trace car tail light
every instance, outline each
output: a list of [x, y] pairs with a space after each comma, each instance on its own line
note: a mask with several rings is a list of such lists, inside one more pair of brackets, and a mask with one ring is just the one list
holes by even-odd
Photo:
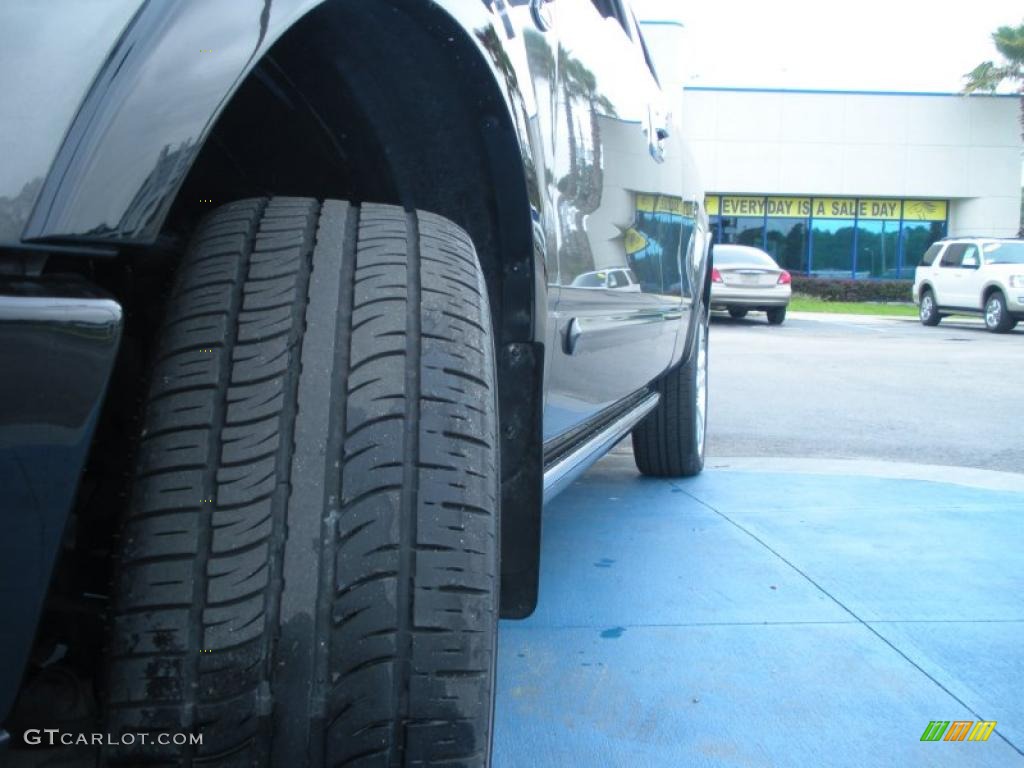
[[777, 281], [777, 285], [789, 285], [792, 281], [790, 273], [787, 271], [783, 270], [780, 275]]
[[721, 274], [717, 268], [713, 268], [711, 278], [713, 282], [722, 283], [723, 281]]

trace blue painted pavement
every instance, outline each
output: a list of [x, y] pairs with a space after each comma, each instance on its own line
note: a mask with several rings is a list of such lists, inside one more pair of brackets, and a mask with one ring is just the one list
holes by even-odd
[[[628, 454], [616, 451], [545, 509], [540, 603], [530, 620], [502, 622], [499, 635], [499, 672], [494, 761], [496, 768], [569, 766], [1024, 766], [1024, 494], [920, 480], [709, 469], [697, 479], [674, 481], [641, 478]], [[985, 743], [920, 742], [929, 720], [998, 720], [996, 731]]]

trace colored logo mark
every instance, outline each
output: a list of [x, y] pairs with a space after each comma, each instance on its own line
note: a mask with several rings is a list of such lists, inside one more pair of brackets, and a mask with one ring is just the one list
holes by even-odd
[[997, 721], [930, 721], [921, 737], [920, 741], [987, 741], [997, 725]]

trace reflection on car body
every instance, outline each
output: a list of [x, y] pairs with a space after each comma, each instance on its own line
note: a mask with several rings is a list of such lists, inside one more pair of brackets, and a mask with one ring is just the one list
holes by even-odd
[[573, 287], [590, 288], [601, 288], [606, 289], [639, 292], [641, 287], [630, 269], [611, 269], [584, 273], [576, 277], [572, 283]]

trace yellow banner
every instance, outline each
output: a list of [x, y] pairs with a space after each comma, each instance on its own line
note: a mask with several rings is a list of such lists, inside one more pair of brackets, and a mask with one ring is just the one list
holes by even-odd
[[947, 202], [940, 200], [903, 200], [903, 216], [904, 220], [916, 221], [944, 221], [947, 216]]
[[684, 202], [682, 198], [674, 196], [659, 196], [648, 194], [636, 194], [636, 211], [644, 213], [658, 213], [687, 218], [693, 218], [696, 214], [696, 203], [691, 201]]
[[624, 244], [627, 254], [631, 255], [640, 251], [647, 247], [648, 243], [647, 239], [639, 232], [635, 228], [631, 227], [624, 233]]
[[862, 199], [858, 199], [857, 212], [859, 218], [866, 219], [898, 220], [900, 218], [901, 200], [881, 199]]
[[812, 204], [812, 215], [816, 218], [823, 219], [846, 218], [854, 219], [856, 211], [857, 199], [849, 198], [814, 198]]
[[657, 198], [656, 211], [660, 213], [667, 213], [682, 216], [684, 212], [683, 200], [681, 198], [672, 196], [660, 196]]
[[[727, 216], [803, 218], [809, 216], [819, 219], [848, 219], [899, 220], [902, 213], [902, 219], [910, 221], [945, 221], [948, 213], [948, 203], [943, 200], [825, 197], [821, 198], [709, 195], [704, 199], [708, 216]], [[656, 199], [652, 196], [638, 196], [638, 208], [642, 210], [661, 210], [663, 198]], [[640, 197], [649, 199], [650, 208], [641, 208]]]
[[723, 196], [721, 200], [721, 215], [726, 216], [741, 216], [760, 217], [764, 215], [765, 205], [765, 198], [761, 197], [745, 196], [741, 197], [737, 196]]
[[811, 206], [811, 198], [789, 197], [768, 197], [766, 203], [766, 212], [768, 217], [783, 217], [794, 218], [806, 217], [810, 214]]

